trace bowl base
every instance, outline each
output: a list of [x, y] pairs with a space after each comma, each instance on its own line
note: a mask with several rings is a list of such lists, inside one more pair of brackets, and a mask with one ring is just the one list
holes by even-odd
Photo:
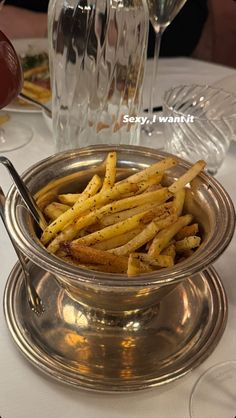
[[84, 389], [107, 392], [121, 392], [139, 390], [168, 383], [183, 376], [207, 358], [217, 344], [225, 328], [227, 316], [227, 304], [224, 290], [218, 276], [213, 268], [184, 280], [157, 305], [142, 311], [134, 311], [132, 315], [112, 316], [105, 312], [99, 316], [89, 308], [70, 298], [66, 291], [60, 287], [52, 275], [29, 262], [32, 279], [45, 306], [45, 313], [39, 318], [29, 308], [26, 298], [20, 266], [16, 264], [9, 277], [4, 294], [4, 309], [8, 327], [17, 346], [30, 362], [42, 371], [59, 381]]

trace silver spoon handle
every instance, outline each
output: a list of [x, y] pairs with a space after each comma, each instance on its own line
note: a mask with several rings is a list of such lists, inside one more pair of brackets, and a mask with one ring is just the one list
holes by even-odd
[[15, 251], [19, 260], [23, 273], [26, 291], [27, 296], [30, 307], [37, 315], [39, 315], [43, 313], [44, 309], [42, 302], [35, 288], [31, 282], [31, 280], [29, 272], [26, 266], [25, 258], [16, 245], [9, 232], [5, 219], [4, 206], [5, 208], [5, 196], [3, 191], [1, 187], [0, 188], [0, 216], [2, 220], [8, 235]]
[[0, 163], [2, 163], [8, 170], [13, 180], [15, 185], [23, 200], [32, 215], [37, 223], [43, 231], [47, 226], [47, 223], [42, 213], [39, 209], [33, 198], [24, 183], [12, 164], [10, 160], [3, 156], [0, 156]]

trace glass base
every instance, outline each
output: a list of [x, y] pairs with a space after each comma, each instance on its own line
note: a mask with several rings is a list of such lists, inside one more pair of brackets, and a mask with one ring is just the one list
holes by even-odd
[[196, 383], [193, 389], [190, 400], [190, 418], [236, 418], [236, 399], [235, 395], [236, 381], [236, 360], [231, 360], [214, 366], [205, 372]]
[[15, 150], [20, 148], [28, 144], [31, 140], [33, 136], [33, 131], [29, 127], [22, 123], [10, 122], [11, 123], [6, 123], [1, 126], [0, 129], [0, 152], [7, 152]]

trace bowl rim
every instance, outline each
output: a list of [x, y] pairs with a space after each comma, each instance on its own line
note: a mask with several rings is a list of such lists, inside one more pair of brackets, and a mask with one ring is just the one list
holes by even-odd
[[[42, 245], [39, 240], [24, 236], [17, 222], [16, 209], [20, 198], [14, 185], [10, 189], [6, 198], [5, 211], [6, 221], [11, 234], [16, 243], [25, 256], [44, 270], [64, 278], [70, 279], [71, 283], [77, 284], [81, 282], [88, 284], [111, 287], [138, 287], [162, 285], [180, 281], [185, 277], [192, 275], [204, 270], [217, 259], [229, 244], [233, 235], [235, 226], [235, 212], [233, 203], [229, 195], [216, 179], [212, 177], [203, 171], [198, 177], [206, 183], [208, 188], [215, 191], [220, 210], [224, 220], [220, 226], [221, 230], [213, 231], [219, 238], [214, 242], [208, 242], [204, 252], [197, 250], [189, 259], [177, 264], [173, 267], [139, 275], [131, 278], [123, 274], [116, 274], [106, 273], [83, 269], [65, 262], [54, 255], [50, 254]], [[22, 178], [26, 183], [34, 176], [38, 174], [53, 161], [55, 163], [66, 158], [72, 158], [78, 155], [82, 156], [90, 153], [116, 151], [119, 156], [119, 151], [125, 151], [131, 155], [134, 153], [149, 157], [158, 158], [171, 156], [172, 154], [157, 150], [139, 146], [123, 145], [98, 145], [94, 146], [61, 152], [53, 155], [42, 160], [30, 167], [22, 174]], [[187, 169], [191, 167], [191, 163], [177, 157], [180, 165]], [[191, 264], [189, 261], [191, 257]]]

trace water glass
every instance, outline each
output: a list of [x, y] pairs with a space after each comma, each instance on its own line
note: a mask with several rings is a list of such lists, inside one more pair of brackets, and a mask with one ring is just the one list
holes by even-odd
[[192, 162], [202, 159], [206, 161], [207, 165], [206, 169], [210, 174], [215, 175], [222, 164], [228, 150], [231, 140], [236, 138], [236, 97], [220, 89], [206, 85], [190, 85], [186, 86], [178, 86], [171, 89], [165, 93], [163, 103], [165, 131], [166, 135], [165, 144], [165, 150], [176, 155]]

